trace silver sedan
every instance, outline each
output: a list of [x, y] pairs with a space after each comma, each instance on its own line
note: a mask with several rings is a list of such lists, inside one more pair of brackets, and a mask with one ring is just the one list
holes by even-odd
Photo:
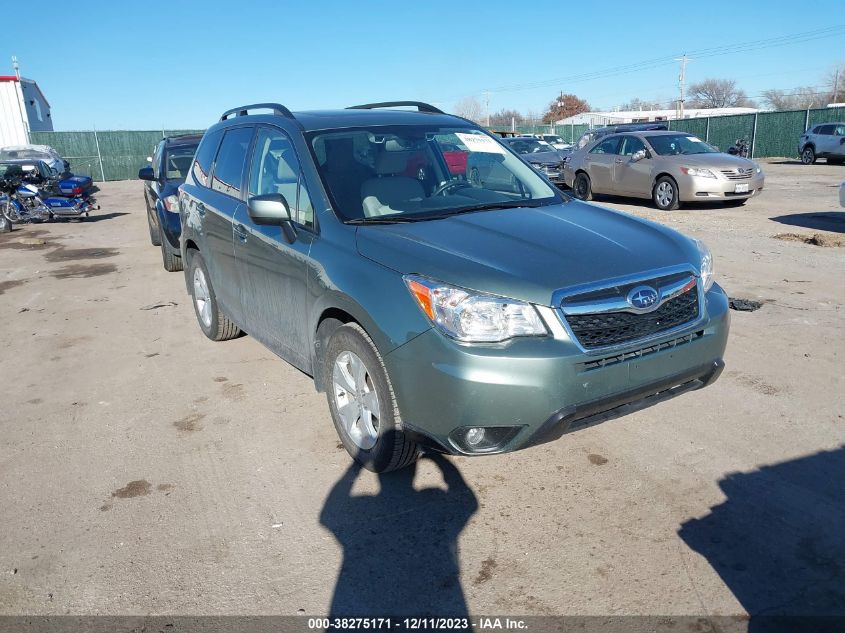
[[716, 201], [739, 205], [763, 190], [764, 178], [761, 167], [752, 160], [723, 153], [691, 134], [668, 131], [647, 131], [611, 135], [591, 142], [571, 154], [564, 166], [564, 181], [579, 199], [590, 200], [593, 194], [608, 194], [651, 199], [657, 207], [663, 210], [677, 209], [681, 203]]

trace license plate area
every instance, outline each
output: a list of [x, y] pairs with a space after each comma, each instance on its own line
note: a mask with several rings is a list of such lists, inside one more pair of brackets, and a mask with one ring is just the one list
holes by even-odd
[[749, 184], [745, 183], [747, 184], [736, 184], [735, 187], [735, 193], [748, 193], [749, 191]]

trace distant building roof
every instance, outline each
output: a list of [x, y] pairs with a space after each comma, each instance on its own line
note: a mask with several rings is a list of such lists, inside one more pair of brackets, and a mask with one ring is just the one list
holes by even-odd
[[[678, 111], [674, 109], [618, 111], [586, 112], [557, 121], [557, 125], [580, 124], [604, 125], [637, 122], [646, 122], [678, 119]], [[694, 118], [754, 113], [760, 110], [756, 108], [736, 107], [728, 107], [724, 108], [684, 108], [684, 118]]]

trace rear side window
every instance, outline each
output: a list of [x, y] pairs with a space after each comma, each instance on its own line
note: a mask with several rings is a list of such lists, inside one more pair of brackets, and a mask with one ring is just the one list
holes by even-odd
[[832, 125], [822, 125], [817, 129], [817, 133], [823, 135], [831, 135], [833, 134], [834, 126]]
[[206, 187], [210, 187], [209, 177], [211, 170], [211, 166], [217, 151], [223, 133], [222, 129], [211, 133], [204, 134], [193, 161], [192, 170], [193, 177], [197, 184]]
[[215, 161], [212, 182], [212, 189], [234, 197], [240, 197], [247, 153], [253, 132], [253, 127], [242, 127], [226, 130]]

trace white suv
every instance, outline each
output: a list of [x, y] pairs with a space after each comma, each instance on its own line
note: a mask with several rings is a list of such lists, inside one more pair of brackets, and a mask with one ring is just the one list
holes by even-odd
[[818, 158], [826, 158], [828, 163], [839, 163], [845, 160], [845, 123], [823, 123], [806, 130], [799, 140], [799, 151], [802, 162], [807, 165], [815, 163]]

